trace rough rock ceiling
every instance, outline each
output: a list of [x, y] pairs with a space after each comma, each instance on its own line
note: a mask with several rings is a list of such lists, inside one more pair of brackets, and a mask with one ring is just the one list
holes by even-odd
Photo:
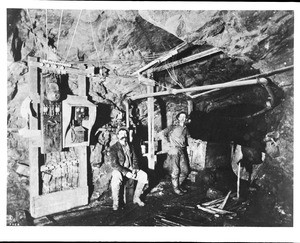
[[[185, 41], [191, 44], [191, 48], [171, 58], [168, 62], [172, 62], [193, 54], [212, 48], [218, 48], [223, 52], [181, 66], [154, 73], [154, 78], [159, 86], [157, 89], [190, 87], [221, 83], [288, 66], [293, 64], [293, 11], [134, 11], [130, 10], [110, 11], [96, 10], [8, 9], [8, 39], [9, 61], [13, 62], [9, 69], [12, 74], [9, 80], [9, 99], [13, 98], [18, 87], [18, 76], [26, 77], [27, 68], [26, 64], [27, 56], [37, 56], [55, 61], [69, 62], [75, 65], [83, 61], [95, 65], [104, 66], [110, 70], [104, 84], [109, 94], [105, 96], [123, 110], [122, 102], [125, 97], [129, 97], [146, 92], [145, 87], [138, 82], [137, 76], [130, 75], [151, 61], [164, 54]], [[258, 85], [250, 87], [231, 88], [200, 96], [193, 100], [196, 109], [202, 112], [229, 117], [241, 117], [261, 110], [265, 105], [268, 95], [264, 88]], [[288, 93], [292, 82], [292, 75], [284, 73], [272, 77], [272, 87], [276, 100], [276, 105], [280, 104], [283, 97], [283, 93], [279, 86], [288, 87]], [[185, 108], [185, 104], [188, 97], [183, 95], [161, 97], [166, 104], [166, 110], [174, 112]], [[147, 115], [146, 107], [144, 101], [139, 101], [141, 119]], [[157, 104], [155, 112], [159, 113], [160, 108]], [[160, 126], [160, 117], [156, 123]]]
[[[110, 79], [130, 78], [130, 74], [145, 64], [178, 45], [183, 41], [187, 41], [201, 47], [205, 46], [218, 47], [226, 54], [220, 60], [210, 59], [202, 64], [195, 63], [179, 70], [178, 78], [184, 80], [186, 86], [225, 82], [260, 71], [252, 69], [268, 70], [276, 65], [291, 65], [293, 61], [291, 53], [293, 45], [293, 14], [288, 11], [130, 11], [74, 10], [28, 9], [27, 11], [9, 10], [8, 14], [13, 21], [8, 26], [8, 38], [12, 37], [11, 49], [14, 61], [24, 59], [28, 55], [47, 57], [52, 60], [75, 62], [82, 60], [96, 64], [103, 64], [111, 70]], [[15, 23], [17, 15], [22, 19]], [[191, 77], [196, 77], [194, 81]]]

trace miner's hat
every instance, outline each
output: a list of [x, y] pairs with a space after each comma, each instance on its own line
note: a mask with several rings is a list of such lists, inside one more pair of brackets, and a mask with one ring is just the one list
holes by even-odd
[[120, 133], [118, 132], [124, 130], [128, 133], [129, 133], [129, 131], [127, 127], [123, 126], [122, 126], [118, 128], [116, 132], [116, 134]]

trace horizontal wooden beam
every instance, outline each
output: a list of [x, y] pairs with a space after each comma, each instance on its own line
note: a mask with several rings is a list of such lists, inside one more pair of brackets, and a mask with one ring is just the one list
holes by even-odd
[[223, 52], [219, 49], [217, 48], [214, 48], [195, 54], [191, 56], [180, 59], [180, 60], [169, 63], [162, 66], [150, 69], [151, 72], [159, 72], [169, 68], [173, 68], [177, 66], [181, 65], [197, 60], [214, 54], [221, 53]]
[[60, 70], [62, 70], [67, 73], [77, 74], [88, 75], [94, 75], [95, 73], [95, 68], [93, 67], [89, 67], [85, 69], [72, 67], [68, 65], [63, 65], [52, 63], [45, 61], [29, 61], [28, 65], [34, 67], [42, 69], [52, 69], [54, 70], [58, 68], [53, 66], [60, 66], [64, 68]]
[[240, 82], [230, 82], [218, 84], [208, 85], [203, 86], [186, 88], [182, 89], [171, 89], [167, 91], [156, 92], [138, 95], [130, 97], [131, 100], [143, 99], [144, 98], [154, 97], [168, 95], [175, 95], [181, 93], [191, 92], [196, 91], [201, 91], [214, 89], [218, 89], [234, 87], [251, 85], [256, 84], [265, 84], [268, 82], [266, 78], [261, 78], [259, 79], [253, 79], [247, 80]]

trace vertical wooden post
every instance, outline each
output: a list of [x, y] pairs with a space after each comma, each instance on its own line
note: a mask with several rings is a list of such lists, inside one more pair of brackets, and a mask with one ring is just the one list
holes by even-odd
[[[40, 192], [39, 190], [40, 186], [39, 173], [39, 147], [35, 146], [30, 142], [29, 145], [29, 152], [30, 174], [30, 210], [31, 214], [35, 214], [34, 198], [39, 196]], [[40, 80], [40, 74], [39, 76], [40, 70], [36, 67], [29, 64], [29, 73], [30, 81], [29, 79], [30, 92], [30, 96], [33, 101], [33, 108], [36, 112], [38, 117], [40, 117], [39, 106], [39, 100], [37, 99], [39, 90], [38, 84]], [[39, 119], [34, 117], [30, 116], [30, 128], [28, 129], [35, 130], [39, 130]], [[34, 61], [38, 61], [38, 58], [32, 57], [28, 57], [29, 63]]]
[[[76, 148], [76, 151], [78, 155], [79, 159], [79, 187], [86, 187], [88, 186], [87, 175], [87, 146], [81, 146]], [[78, 96], [86, 96], [87, 92], [86, 76], [83, 74], [79, 74], [78, 77]], [[85, 70], [85, 66], [84, 65], [80, 67], [83, 71]]]
[[237, 199], [239, 199], [240, 195], [240, 175], [241, 167], [241, 163], [238, 163], [238, 169], [237, 184]]
[[129, 118], [129, 101], [128, 100], [124, 100], [126, 112], [125, 117], [126, 115], [125, 119], [126, 117], [126, 126], [128, 129], [130, 125]]
[[[148, 168], [154, 170], [155, 166], [155, 156], [154, 137], [154, 99], [153, 97], [149, 97], [148, 99], [147, 97], [148, 118]], [[147, 93], [153, 93], [154, 91], [154, 84], [148, 84], [147, 87]], [[149, 74], [148, 77], [149, 79]]]
[[193, 101], [191, 100], [186, 101], [188, 102], [188, 115], [190, 115], [193, 110]]
[[81, 96], [86, 96], [86, 76], [82, 74], [79, 74], [78, 77], [78, 95]]

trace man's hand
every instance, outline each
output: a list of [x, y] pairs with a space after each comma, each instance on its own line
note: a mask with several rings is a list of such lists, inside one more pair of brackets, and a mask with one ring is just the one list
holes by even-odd
[[132, 179], [133, 177], [133, 173], [131, 172], [127, 172], [126, 175], [127, 178]]
[[128, 178], [133, 179], [135, 179], [137, 175], [138, 170], [134, 169], [133, 168], [132, 172], [127, 172], [125, 176]]

